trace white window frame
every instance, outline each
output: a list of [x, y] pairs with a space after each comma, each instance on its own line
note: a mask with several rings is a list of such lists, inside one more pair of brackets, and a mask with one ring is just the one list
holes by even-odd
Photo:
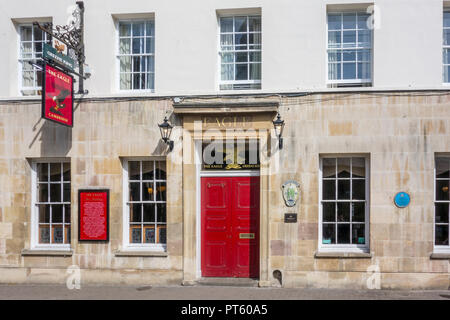
[[[35, 42], [34, 37], [34, 26], [30, 23], [21, 23], [17, 25], [18, 41], [18, 84], [18, 91], [21, 96], [37, 96], [39, 91], [43, 88], [38, 86], [28, 87], [23, 87], [23, 63], [27, 63], [27, 61], [36, 61], [41, 58], [36, 58], [34, 50], [34, 46]], [[32, 46], [32, 58], [22, 58], [21, 46], [23, 41], [21, 37], [21, 27], [32, 27], [32, 38], [31, 42]], [[43, 32], [44, 40], [39, 42], [45, 43], [49, 41], [47, 33]], [[37, 84], [37, 72], [36, 67], [33, 67], [34, 76], [34, 80]], [[29, 95], [25, 95], [23, 91], [28, 91], [30, 92], [34, 90], [35, 94]]]
[[122, 179], [123, 187], [123, 234], [122, 232], [123, 239], [122, 243], [123, 247], [122, 250], [125, 251], [150, 252], [167, 252], [168, 229], [167, 216], [167, 198], [166, 201], [166, 244], [156, 243], [130, 243], [129, 239], [130, 233], [130, 223], [129, 196], [129, 184], [128, 165], [129, 161], [162, 161], [166, 162], [166, 189], [167, 187], [167, 159], [164, 157], [153, 157], [149, 158], [135, 157], [123, 158], [123, 164], [122, 168], [123, 180]]
[[[368, 253], [370, 249], [370, 176], [370, 159], [368, 154], [340, 154], [338, 155], [320, 155], [319, 162], [319, 204], [318, 202], [319, 210], [318, 251], [321, 252]], [[322, 244], [322, 238], [323, 229], [322, 194], [323, 182], [322, 178], [323, 174], [323, 159], [328, 158], [365, 158], [365, 233], [365, 245], [357, 244]], [[343, 202], [351, 202], [351, 198], [347, 200], [340, 200]], [[341, 202], [337, 199], [329, 202]]]
[[[350, 11], [333, 11], [327, 12], [326, 19], [326, 74], [327, 85], [333, 86], [334, 85], [350, 86], [363, 85], [368, 85], [373, 86], [373, 75], [374, 67], [373, 69], [374, 53], [373, 47], [374, 41], [374, 33], [372, 29], [368, 29], [371, 33], [371, 41], [370, 48], [366, 47], [354, 47], [344, 48], [342, 47], [343, 41], [343, 32], [341, 32], [341, 48], [330, 48], [328, 40], [329, 40], [329, 28], [328, 21], [329, 15], [336, 15], [340, 14], [343, 22], [343, 14], [355, 13], [356, 15], [361, 14], [368, 14], [360, 10], [352, 10]], [[369, 50], [371, 55], [370, 66], [370, 78], [366, 79], [353, 79], [331, 80], [329, 78], [329, 52], [334, 50]], [[356, 43], [358, 43], [358, 33], [359, 29], [344, 29], [347, 31], [356, 31]], [[343, 75], [343, 64], [341, 61], [341, 78]], [[342, 25], [340, 30], [343, 31], [343, 27]], [[356, 61], [356, 68], [359, 61]], [[358, 72], [356, 69], [356, 76]]]
[[[115, 45], [116, 61], [116, 91], [122, 93], [128, 93], [132, 94], [139, 93], [154, 93], [156, 86], [156, 29], [155, 18], [147, 18], [125, 19], [115, 19], [116, 37]], [[120, 57], [123, 56], [142, 56], [140, 57], [149, 56], [153, 56], [154, 61], [153, 80], [154, 88], [134, 89], [120, 89], [120, 78], [121, 74], [120, 69]], [[154, 39], [154, 52], [152, 53], [134, 54], [132, 53], [124, 55], [119, 53], [120, 47], [120, 29], [119, 27], [121, 22], [130, 23], [149, 22], [149, 21], [153, 22], [154, 30], [154, 34], [152, 38]], [[133, 73], [136, 73], [131, 70], [131, 77], [133, 77]], [[132, 39], [130, 49], [132, 52]], [[130, 39], [133, 38], [131, 33]], [[145, 46], [145, 40], [144, 43]], [[132, 81], [133, 84], [133, 78]]]
[[[444, 85], [450, 85], [450, 72], [448, 76], [448, 81], [445, 81], [445, 69], [446, 67], [450, 67], [450, 64], [446, 64], [444, 60], [445, 55], [444, 52], [447, 48], [448, 49], [450, 53], [450, 44], [446, 45], [445, 46], [444, 39], [442, 43], [443, 48], [442, 53], [443, 57], [442, 58], [442, 63], [443, 67], [442, 72], [442, 76], [443, 80], [442, 80]], [[444, 24], [444, 17], [445, 13], [450, 13], [450, 9], [446, 8], [448, 9], [444, 9], [443, 14], [443, 40], [444, 38], [444, 31], [446, 30], [450, 30], [450, 27], [445, 27]]]
[[[450, 155], [448, 154], [436, 154], [434, 158], [435, 163], [434, 164], [434, 176], [433, 183], [434, 181], [433, 192], [433, 247], [433, 253], [439, 253], [450, 254], [450, 233], [449, 236], [449, 245], [445, 246], [446, 245], [436, 245], [436, 221], [435, 204], [438, 203], [449, 203], [449, 211], [450, 209], [450, 200], [436, 200], [436, 183], [438, 179], [436, 175], [437, 172], [436, 167], [436, 160], [439, 158], [444, 158], [448, 159], [449, 162], [450, 160]], [[449, 213], [449, 234], [450, 232], [450, 211]], [[444, 178], [439, 178], [439, 180], [447, 180]]]
[[[246, 91], [253, 90], [262, 90], [262, 79], [263, 53], [262, 55], [263, 39], [262, 41], [263, 35], [262, 16], [259, 12], [258, 14], [222, 14], [218, 16], [217, 23], [218, 23], [217, 34], [218, 44], [217, 42], [218, 62], [218, 87], [219, 91], [229, 92], [232, 91], [238, 91], [242, 90]], [[249, 38], [248, 35], [251, 33], [249, 32], [248, 19], [251, 17], [259, 17], [261, 20], [261, 50], [256, 50], [247, 48], [247, 50], [241, 50], [221, 51], [221, 18], [233, 18], [233, 44], [234, 42], [234, 36], [235, 32], [234, 28], [235, 24], [234, 21], [236, 17], [247, 17], [247, 45], [248, 45]], [[260, 52], [261, 56], [261, 80], [222, 80], [221, 75], [221, 66], [222, 62], [221, 57], [222, 52], [232, 53], [239, 52]], [[248, 85], [259, 84], [261, 88], [256, 88], [230, 89], [221, 89], [221, 85], [241, 85]], [[250, 73], [250, 61], [247, 61], [248, 69], [248, 76]]]
[[[66, 244], [59, 244], [55, 243], [47, 244], [39, 243], [39, 213], [37, 197], [38, 197], [38, 190], [37, 186], [38, 182], [37, 171], [37, 163], [44, 163], [46, 164], [51, 163], [67, 163], [71, 164], [70, 160], [66, 159], [54, 158], [56, 159], [37, 159], [32, 161], [31, 166], [31, 229], [31, 237], [30, 250], [44, 250], [71, 251], [71, 242]], [[72, 214], [72, 209], [71, 207], [70, 240], [71, 241], [73, 233]], [[62, 201], [61, 204], [68, 204], [72, 207], [71, 201], [66, 203]], [[71, 186], [72, 191], [72, 178], [70, 182]], [[61, 197], [63, 197], [63, 192], [61, 192]], [[51, 229], [50, 231], [50, 238], [51, 236]], [[64, 220], [64, 213], [63, 218]]]

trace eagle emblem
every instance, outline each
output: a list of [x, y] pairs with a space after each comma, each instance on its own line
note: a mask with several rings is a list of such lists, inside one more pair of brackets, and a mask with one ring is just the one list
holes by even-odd
[[52, 99], [55, 103], [55, 105], [50, 108], [50, 111], [57, 114], [62, 116], [62, 113], [58, 110], [63, 109], [66, 107], [65, 100], [71, 93], [69, 90], [65, 89], [63, 90], [61, 90], [59, 94], [55, 96], [52, 97]]

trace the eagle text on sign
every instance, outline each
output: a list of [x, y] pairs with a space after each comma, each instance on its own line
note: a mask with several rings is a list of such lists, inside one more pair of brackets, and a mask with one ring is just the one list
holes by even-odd
[[73, 77], [47, 64], [44, 65], [43, 75], [42, 106], [42, 118], [56, 122], [63, 125], [73, 127]]

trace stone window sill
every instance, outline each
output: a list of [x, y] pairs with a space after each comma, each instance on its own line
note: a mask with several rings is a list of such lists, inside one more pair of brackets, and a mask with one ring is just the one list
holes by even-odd
[[73, 250], [54, 250], [36, 249], [30, 250], [32, 249], [24, 249], [20, 252], [22, 256], [52, 256], [71, 257], [73, 254]]
[[355, 258], [372, 258], [372, 254], [371, 253], [359, 252], [316, 252], [314, 256], [316, 258], [342, 258], [346, 259]]
[[450, 252], [448, 253], [433, 253], [430, 255], [430, 259], [437, 260], [450, 260]]
[[148, 251], [117, 251], [113, 254], [117, 257], [167, 257], [168, 255], [168, 253], [167, 252], [163, 252], [153, 251], [154, 252]]

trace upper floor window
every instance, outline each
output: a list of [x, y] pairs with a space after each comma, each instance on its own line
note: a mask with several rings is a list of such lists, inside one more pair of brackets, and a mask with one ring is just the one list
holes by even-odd
[[124, 163], [125, 176], [126, 180], [124, 185], [127, 198], [124, 216], [125, 221], [124, 240], [126, 247], [143, 248], [150, 248], [153, 250], [165, 250], [166, 246], [166, 165], [165, 161], [130, 161]]
[[450, 157], [436, 157], [435, 169], [436, 173], [435, 180], [436, 185], [435, 190], [435, 216], [434, 227], [435, 241], [434, 239], [435, 248], [442, 248], [448, 250], [450, 249], [449, 238], [450, 233], [449, 228], [449, 216], [450, 194], [449, 188], [450, 186]]
[[65, 247], [70, 248], [71, 230], [71, 174], [69, 162], [46, 162], [40, 163], [33, 163], [33, 193], [32, 197], [33, 201], [32, 236], [32, 247], [49, 247], [53, 246], [57, 248]]
[[367, 169], [367, 158], [359, 157], [335, 157], [331, 158], [325, 157], [321, 159], [321, 193], [320, 228], [319, 232], [320, 238], [319, 247], [322, 249], [329, 249], [336, 248], [345, 250], [352, 249], [367, 250], [368, 246], [369, 228], [368, 188], [369, 184]]
[[232, 17], [220, 17], [220, 50], [219, 48], [221, 73], [220, 84], [220, 90], [261, 89], [261, 51], [262, 45], [261, 16], [234, 16]]
[[119, 21], [119, 50], [118, 54], [119, 64], [119, 86], [120, 90], [154, 90], [155, 50], [155, 30], [154, 21], [150, 20], [144, 21]]
[[344, 86], [370, 86], [372, 81], [372, 31], [368, 27], [367, 21], [370, 15], [365, 13], [328, 13], [328, 44], [327, 48], [328, 56], [328, 85], [337, 87]]
[[446, 83], [450, 83], [450, 78], [449, 80], [450, 72], [450, 11], [445, 11], [443, 15], [443, 70], [443, 82]]
[[30, 62], [35, 62], [42, 58], [43, 47], [43, 43], [50, 43], [50, 40], [47, 36], [47, 34], [35, 26], [30, 24], [28, 25], [20, 25], [19, 28], [20, 43], [19, 62], [19, 69], [20, 73], [19, 80], [19, 90], [22, 95], [36, 95], [40, 94], [42, 77], [42, 72], [33, 66]]

